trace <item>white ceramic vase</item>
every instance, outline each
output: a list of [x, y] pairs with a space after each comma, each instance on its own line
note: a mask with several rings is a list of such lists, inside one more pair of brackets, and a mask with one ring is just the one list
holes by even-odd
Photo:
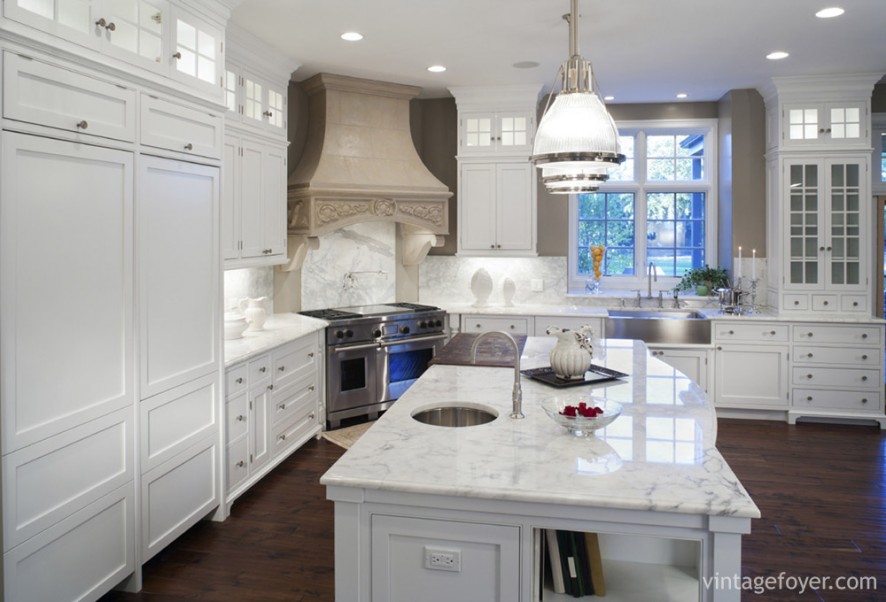
[[481, 307], [486, 306], [493, 287], [492, 279], [488, 271], [483, 268], [479, 268], [472, 277], [471, 282], [471, 290], [475, 298], [474, 306]]
[[516, 290], [516, 286], [514, 281], [510, 278], [505, 278], [502, 285], [502, 290], [504, 305], [510, 307], [514, 305], [513, 300]]
[[580, 345], [575, 332], [571, 331], [548, 331], [559, 339], [550, 353], [550, 363], [556, 377], [565, 380], [572, 380], [583, 379], [586, 372], [591, 365], [592, 353]]

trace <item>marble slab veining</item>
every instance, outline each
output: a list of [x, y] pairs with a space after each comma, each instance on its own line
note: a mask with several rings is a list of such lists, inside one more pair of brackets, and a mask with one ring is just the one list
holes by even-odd
[[[510, 420], [513, 369], [440, 365], [431, 367], [320, 480], [325, 485], [463, 497], [755, 518], [761, 513], [715, 446], [717, 429], [714, 408], [702, 390], [686, 376], [651, 356], [642, 341], [609, 340], [598, 350], [593, 363], [629, 373], [630, 377], [607, 384], [579, 388], [584, 392], [623, 403], [623, 415], [592, 439], [574, 438], [548, 417], [538, 405], [543, 398], [563, 391], [522, 377], [524, 420]], [[499, 417], [488, 424], [456, 429], [426, 425], [411, 419], [413, 413], [429, 406], [458, 403], [493, 407]], [[522, 358], [523, 368], [547, 366], [549, 350], [556, 340], [550, 337], [529, 337]]]

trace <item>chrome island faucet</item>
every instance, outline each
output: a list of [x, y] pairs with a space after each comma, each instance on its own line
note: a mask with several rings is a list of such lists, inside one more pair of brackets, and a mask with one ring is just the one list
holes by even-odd
[[518, 344], [510, 334], [503, 331], [493, 330], [483, 332], [476, 337], [471, 346], [471, 359], [472, 363], [476, 363], [476, 354], [479, 343], [485, 336], [489, 335], [498, 334], [507, 338], [513, 346], [515, 359], [514, 362], [514, 382], [512, 394], [512, 412], [510, 416], [513, 419], [521, 419], [525, 417], [522, 411], [522, 390], [520, 382], [520, 352]]

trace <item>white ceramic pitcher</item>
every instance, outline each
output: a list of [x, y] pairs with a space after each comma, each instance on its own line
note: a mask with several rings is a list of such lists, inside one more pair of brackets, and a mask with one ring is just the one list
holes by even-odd
[[246, 330], [249, 332], [261, 331], [267, 318], [267, 310], [264, 305], [268, 298], [263, 296], [258, 298], [244, 298], [239, 302], [239, 306], [244, 315], [249, 326]]

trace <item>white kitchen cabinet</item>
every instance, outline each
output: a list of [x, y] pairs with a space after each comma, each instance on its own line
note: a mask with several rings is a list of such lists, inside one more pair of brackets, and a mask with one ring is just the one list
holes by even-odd
[[225, 423], [227, 491], [226, 502], [228, 506], [291, 453], [321, 431], [324, 423], [322, 382], [323, 364], [320, 351], [325, 333], [320, 331], [274, 348], [268, 352], [226, 368], [227, 399]]
[[223, 89], [224, 41], [224, 25], [189, 9], [186, 2], [162, 0], [9, 0], [3, 3], [3, 16], [12, 21], [94, 52], [101, 60], [118, 59], [122, 64], [135, 66], [205, 93], [210, 98], [221, 100]]
[[219, 289], [220, 283], [218, 244], [219, 169], [214, 167], [143, 156], [139, 168], [139, 195], [136, 214], [141, 334], [140, 366], [142, 399], [216, 371], [219, 365]]
[[716, 407], [729, 408], [764, 409], [787, 410], [789, 403], [790, 375], [789, 371], [790, 327], [787, 323], [755, 322], [739, 323], [733, 320], [725, 321], [715, 321], [712, 328], [714, 345], [714, 400]]
[[536, 86], [478, 86], [451, 88], [458, 108], [459, 132], [458, 157], [458, 254], [492, 256], [535, 256], [537, 243], [536, 178], [535, 169], [528, 160], [535, 132], [535, 118], [540, 87]]
[[[661, 360], [696, 383], [705, 391], [709, 392], [709, 359], [710, 351], [706, 349], [696, 349], [681, 347], [662, 347], [649, 343], [650, 354], [654, 357]], [[673, 377], [673, 373], [669, 372], [666, 376]]]
[[464, 161], [459, 165], [459, 255], [535, 255], [536, 243], [536, 212], [535, 175], [533, 166], [526, 162], [479, 163]]
[[287, 89], [284, 81], [275, 83], [273, 79], [262, 75], [258, 70], [244, 67], [228, 59], [225, 74], [225, 103], [229, 111], [228, 120], [242, 123], [247, 126], [253, 126], [274, 133], [287, 136]]
[[465, 314], [461, 315], [461, 333], [478, 333], [490, 330], [498, 330], [506, 332], [513, 335], [528, 335], [534, 331], [534, 320], [532, 316], [501, 315]]
[[886, 427], [886, 416], [884, 416], [883, 329], [881, 325], [866, 325], [797, 323], [792, 326], [793, 353], [791, 362], [792, 380], [791, 407], [787, 417], [791, 423], [802, 417], [833, 417], [877, 420], [882, 428]]
[[868, 104], [861, 99], [836, 102], [809, 102], [785, 103], [782, 108], [782, 148], [804, 148], [829, 146], [841, 148], [856, 145], [860, 146], [870, 142], [870, 116]]
[[259, 141], [246, 134], [239, 135], [227, 134], [225, 138], [223, 162], [224, 178], [223, 183], [221, 224], [222, 232], [222, 251], [226, 269], [262, 265], [272, 265], [285, 262], [287, 241], [286, 230], [286, 144]]
[[122, 86], [90, 70], [83, 68], [75, 70], [8, 51], [3, 51], [3, 118], [76, 133], [79, 142], [96, 137], [132, 142], [136, 136], [136, 90]]
[[581, 327], [587, 325], [592, 329], [594, 338], [604, 338], [603, 318], [594, 316], [592, 317], [576, 316], [550, 315], [537, 315], [533, 317], [534, 327], [533, 336], [547, 336], [547, 328], [555, 326], [561, 329], [577, 330]]
[[221, 114], [186, 105], [182, 103], [159, 98], [152, 94], [142, 94], [140, 106], [140, 140], [143, 145], [196, 156], [196, 161], [202, 161], [202, 157], [213, 159], [218, 159], [222, 157], [223, 121]]

